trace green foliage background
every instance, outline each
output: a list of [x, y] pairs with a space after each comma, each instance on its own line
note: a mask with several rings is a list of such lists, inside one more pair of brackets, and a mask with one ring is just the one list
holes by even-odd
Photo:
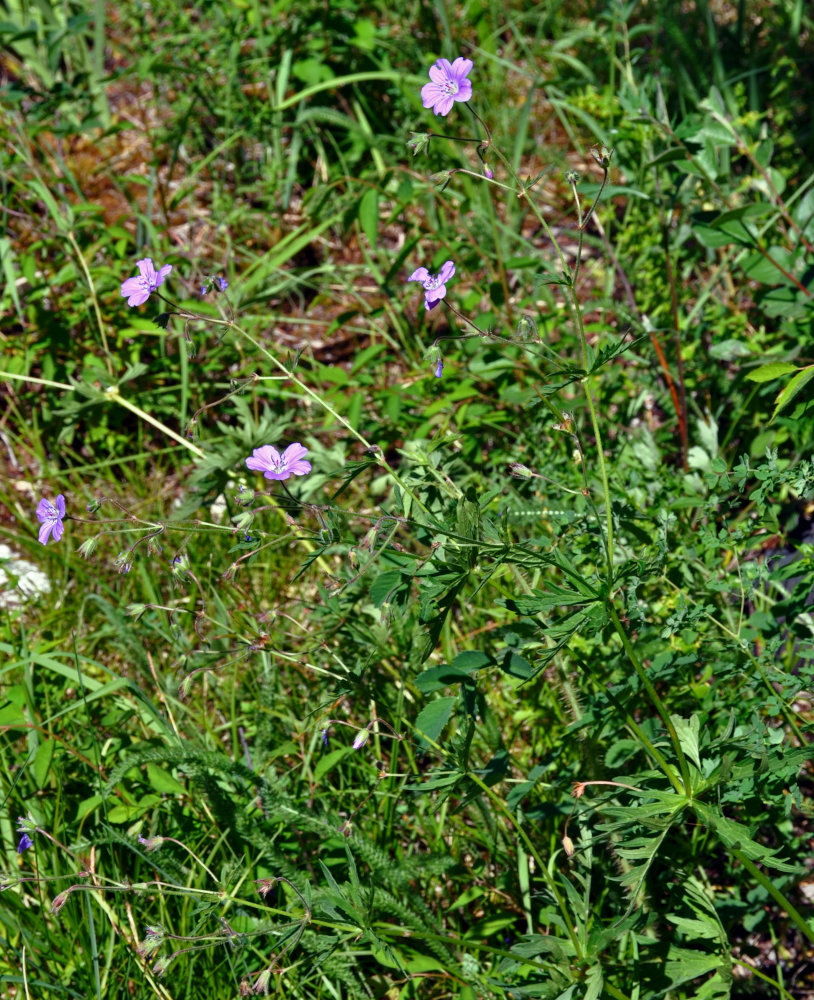
[[[3, 622], [0, 626], [0, 740], [3, 782], [0, 980], [8, 996], [216, 998], [275, 992], [295, 997], [802, 998], [811, 994], [812, 680], [812, 379], [814, 26], [805, 3], [396, 4], [219, 2], [111, 5], [0, 0], [0, 260]], [[484, 129], [460, 103], [446, 120], [421, 107], [420, 89], [435, 58], [472, 58], [473, 105], [492, 132], [487, 183], [476, 148]], [[252, 448], [295, 441], [306, 445], [315, 471], [276, 490], [244, 469]], [[177, 306], [128, 309], [118, 290], [142, 256], [174, 266], [165, 290]], [[445, 305], [427, 313], [409, 273], [456, 262]], [[70, 515], [60, 544], [38, 545], [34, 507], [62, 492]], [[199, 295], [208, 275], [226, 276], [228, 293]], [[21, 816], [35, 847], [18, 855]], [[46, 573], [48, 593], [32, 593], [35, 568]]]

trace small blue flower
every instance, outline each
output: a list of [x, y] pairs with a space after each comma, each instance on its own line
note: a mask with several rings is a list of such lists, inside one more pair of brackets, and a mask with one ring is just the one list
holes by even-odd
[[321, 732], [322, 739], [324, 747], [327, 748], [328, 746], [328, 733], [327, 729], [323, 729]]
[[222, 293], [224, 291], [228, 288], [228, 281], [222, 277], [217, 278], [219, 289]]
[[33, 847], [33, 841], [27, 833], [22, 833], [17, 849], [17, 854], [22, 854], [26, 850]]
[[443, 370], [443, 361], [439, 356], [435, 370], [434, 374], [436, 378], [442, 378]]

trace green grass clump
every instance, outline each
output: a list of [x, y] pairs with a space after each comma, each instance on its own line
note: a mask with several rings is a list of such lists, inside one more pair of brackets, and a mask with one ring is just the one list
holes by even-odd
[[[811, 324], [814, 179], [809, 118], [812, 23], [804, 5], [537, 5], [510, 10], [474, 3], [411, 7], [275, 3], [2, 7], [0, 292], [3, 352], [0, 742], [4, 793], [0, 980], [9, 996], [218, 998], [275, 993], [306, 998], [805, 998], [814, 930], [810, 913], [812, 618]], [[468, 57], [474, 95], [442, 117], [421, 106], [431, 64]], [[129, 309], [119, 290], [144, 258], [173, 269], [145, 304]], [[308, 463], [281, 481], [245, 466], [255, 451], [304, 446]], [[38, 502], [65, 498], [64, 536], [39, 544]], [[434, 274], [454, 261], [443, 300], [427, 310], [416, 268]]]

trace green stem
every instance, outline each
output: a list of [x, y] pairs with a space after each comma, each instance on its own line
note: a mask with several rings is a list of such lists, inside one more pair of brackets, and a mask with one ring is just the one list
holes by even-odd
[[675, 751], [681, 773], [682, 782], [678, 781], [673, 769], [664, 764], [666, 775], [677, 792], [691, 798], [691, 783], [688, 765], [675, 728], [662, 700], [656, 691], [635, 652], [612, 604], [610, 599], [607, 604], [607, 610], [629, 659], [663, 722], [668, 732]]
[[806, 938], [814, 945], [814, 930], [809, 923], [764, 873], [739, 849], [730, 846], [731, 852], [760, 884], [785, 911], [789, 918]]
[[474, 773], [467, 771], [467, 777], [483, 791], [492, 801], [497, 809], [502, 813], [515, 829], [523, 842], [528, 853], [534, 858], [540, 873], [556, 901], [561, 913], [572, 944], [574, 948], [576, 959], [580, 960], [582, 956], [579, 940], [573, 928], [573, 919], [560, 892], [546, 865], [522, 826], [515, 818], [502, 799]]
[[72, 231], [68, 229], [67, 238], [79, 262], [87, 284], [103, 347], [108, 373], [113, 376], [113, 366], [106, 336], [105, 327], [101, 314], [92, 278], [83, 255]]
[[199, 448], [137, 406], [124, 399], [121, 395], [118, 386], [110, 386], [105, 392], [105, 396], [132, 412], [173, 439], [187, 448], [200, 458], [205, 458], [205, 453]]

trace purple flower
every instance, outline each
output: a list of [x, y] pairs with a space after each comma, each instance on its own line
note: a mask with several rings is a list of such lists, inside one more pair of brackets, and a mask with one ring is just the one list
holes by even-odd
[[443, 370], [443, 362], [440, 357], [437, 362], [436, 368], [434, 374], [436, 378], [442, 378]]
[[447, 260], [443, 265], [438, 275], [431, 275], [425, 267], [418, 267], [407, 280], [421, 282], [425, 291], [425, 308], [430, 311], [446, 294], [446, 283], [455, 273], [455, 265], [451, 260]]
[[53, 536], [54, 541], [60, 541], [64, 530], [63, 519], [65, 515], [65, 497], [61, 494], [56, 497], [56, 507], [45, 498], [41, 499], [36, 510], [36, 515], [41, 523], [39, 529], [38, 535], [40, 543], [47, 544], [49, 537]]
[[26, 850], [33, 846], [33, 841], [27, 833], [22, 833], [17, 849], [17, 854], [22, 854]]
[[327, 729], [323, 729], [321, 732], [322, 739], [324, 747], [327, 748], [328, 746], [328, 733]]
[[304, 457], [309, 451], [299, 443], [293, 443], [287, 447], [281, 455], [276, 448], [269, 444], [253, 450], [253, 455], [245, 460], [246, 466], [251, 470], [263, 472], [266, 479], [273, 480], [287, 480], [291, 475], [300, 476], [310, 473], [312, 466]]
[[368, 741], [370, 734], [369, 730], [366, 727], [358, 732], [353, 742], [352, 747], [355, 750], [362, 748]]
[[205, 296], [211, 287], [217, 287], [219, 291], [223, 292], [227, 289], [229, 284], [227, 280], [219, 276], [209, 276], [204, 283], [200, 287], [200, 292], [201, 296]]
[[121, 286], [121, 295], [127, 298], [127, 304], [131, 307], [140, 305], [147, 301], [151, 293], [157, 290], [172, 269], [172, 265], [164, 265], [157, 273], [150, 257], [137, 261], [139, 276], [126, 279]]
[[432, 107], [436, 115], [445, 116], [449, 114], [455, 101], [464, 102], [470, 100], [472, 93], [472, 84], [467, 78], [473, 67], [473, 61], [459, 57], [451, 64], [445, 59], [439, 59], [429, 70], [430, 82], [422, 87], [421, 94], [424, 108]]

